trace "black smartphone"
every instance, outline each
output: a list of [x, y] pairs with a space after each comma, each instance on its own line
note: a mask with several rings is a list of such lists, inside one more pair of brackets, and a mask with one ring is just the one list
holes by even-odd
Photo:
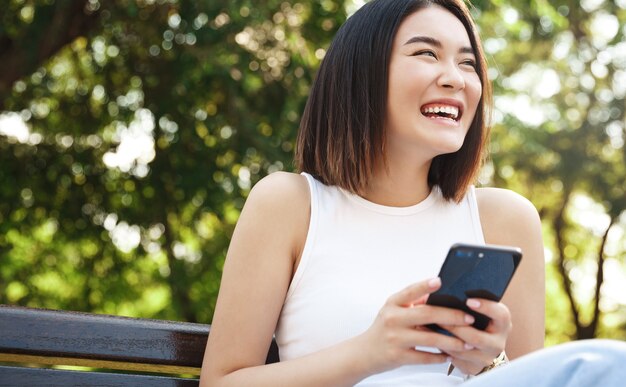
[[[454, 244], [450, 249], [439, 273], [442, 284], [439, 290], [430, 294], [426, 303], [432, 305], [443, 306], [462, 310], [475, 317], [474, 327], [481, 330], [485, 330], [490, 321], [488, 317], [472, 310], [466, 306], [466, 299], [471, 298], [481, 298], [496, 301], [500, 301], [510, 281], [522, 258], [521, 249], [515, 247], [487, 245]], [[435, 324], [430, 324], [426, 326], [440, 333], [451, 335], [451, 333]]]

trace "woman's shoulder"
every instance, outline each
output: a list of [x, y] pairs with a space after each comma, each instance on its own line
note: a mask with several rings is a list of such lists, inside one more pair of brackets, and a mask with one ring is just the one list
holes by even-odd
[[276, 221], [280, 218], [287, 220], [298, 220], [295, 218], [307, 218], [310, 210], [310, 196], [308, 184], [305, 176], [299, 174], [279, 171], [266, 176], [254, 185], [248, 197], [244, 211], [254, 210], [255, 212], [269, 216]]
[[540, 222], [539, 215], [534, 205], [527, 199], [521, 195], [513, 191], [506, 189], [488, 187], [476, 188], [476, 196], [480, 215], [481, 223], [485, 237], [488, 243], [505, 244], [514, 244], [519, 238], [529, 234], [534, 234], [541, 227]]
[[489, 187], [480, 187], [475, 190], [478, 203], [481, 209], [490, 210], [501, 210], [506, 209], [514, 211], [529, 212], [537, 212], [533, 204], [525, 197], [513, 191], [508, 189]]
[[292, 252], [293, 257], [298, 256], [305, 242], [310, 218], [310, 195], [306, 177], [294, 173], [280, 172], [275, 172], [258, 181], [252, 189], [247, 199], [238, 222], [237, 228], [250, 231], [246, 238], [258, 238], [263, 241], [274, 240], [274, 247], [279, 246], [285, 251]]
[[248, 200], [260, 201], [269, 204], [275, 203], [274, 205], [286, 204], [293, 202], [300, 204], [309, 200], [309, 190], [307, 181], [305, 176], [295, 173], [278, 171], [267, 175], [254, 185], [249, 195]]

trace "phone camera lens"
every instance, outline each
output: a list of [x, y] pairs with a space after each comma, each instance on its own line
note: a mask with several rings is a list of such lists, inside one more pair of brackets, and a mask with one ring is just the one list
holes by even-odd
[[456, 255], [459, 258], [468, 258], [473, 256], [472, 251], [468, 250], [457, 250]]

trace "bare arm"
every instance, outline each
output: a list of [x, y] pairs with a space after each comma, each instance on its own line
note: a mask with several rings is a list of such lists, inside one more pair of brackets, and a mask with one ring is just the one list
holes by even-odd
[[251, 385], [263, 385], [264, 375], [270, 382], [272, 373], [281, 373], [275, 368], [284, 368], [283, 364], [264, 366], [265, 358], [292, 275], [294, 265], [302, 249], [309, 222], [310, 202], [307, 184], [302, 176], [278, 173], [266, 177], [253, 188], [238, 222], [232, 238], [224, 267], [220, 290], [202, 370], [201, 385]]
[[[265, 365], [265, 359], [287, 290], [292, 277], [295, 263], [301, 253], [307, 232], [310, 214], [310, 202], [307, 184], [303, 177], [284, 173], [277, 173], [266, 178], [254, 187], [239, 220], [230, 245], [223, 273], [220, 291], [202, 369], [201, 386], [251, 386], [304, 385], [308, 382], [317, 385], [352, 385], [363, 377], [363, 371], [353, 362], [359, 358], [352, 343], [347, 343], [337, 348], [289, 362]], [[334, 375], [331, 370], [342, 370]]]
[[416, 328], [427, 323], [468, 326], [466, 315], [461, 311], [424, 305], [425, 296], [438, 288], [440, 283], [426, 281], [413, 285], [390, 297], [371, 327], [364, 333], [330, 348], [299, 358], [265, 366], [265, 359], [297, 260], [303, 248], [309, 221], [310, 201], [307, 183], [302, 176], [277, 172], [266, 178], [255, 186], [242, 213], [231, 242], [224, 269], [220, 291], [203, 364], [200, 386], [349, 386], [370, 375], [406, 364], [421, 364], [443, 362], [447, 356], [414, 350], [416, 346], [432, 346], [451, 351], [462, 351], [464, 343], [459, 339]]
[[541, 224], [537, 211], [531, 203], [522, 197], [510, 191], [492, 188], [482, 188], [477, 190], [478, 203], [484, 235], [487, 243], [520, 247], [523, 252], [523, 257], [519, 267], [503, 299], [503, 303], [509, 308], [511, 314], [513, 326], [508, 338], [506, 346], [507, 355], [512, 359], [544, 347], [545, 325], [545, 268], [544, 249], [541, 232]]

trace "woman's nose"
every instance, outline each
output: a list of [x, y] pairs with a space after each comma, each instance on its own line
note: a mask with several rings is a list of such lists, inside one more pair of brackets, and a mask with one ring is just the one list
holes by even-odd
[[440, 76], [438, 80], [438, 85], [445, 88], [450, 88], [456, 90], [461, 90], [465, 88], [465, 80], [461, 71], [456, 64], [447, 64], [443, 66]]

